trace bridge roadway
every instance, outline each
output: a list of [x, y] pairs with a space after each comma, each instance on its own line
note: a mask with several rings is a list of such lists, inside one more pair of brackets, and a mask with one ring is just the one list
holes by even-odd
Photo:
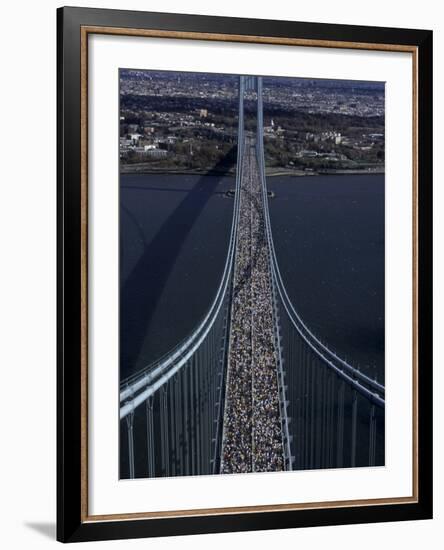
[[264, 222], [264, 202], [258, 168], [255, 143], [252, 138], [246, 136], [242, 164], [238, 232], [236, 243], [234, 275], [227, 372], [226, 397], [223, 423], [221, 473], [239, 473], [257, 471], [279, 471], [284, 469], [284, 464], [277, 373], [277, 352], [274, 329], [275, 325], [271, 280], [271, 266]]

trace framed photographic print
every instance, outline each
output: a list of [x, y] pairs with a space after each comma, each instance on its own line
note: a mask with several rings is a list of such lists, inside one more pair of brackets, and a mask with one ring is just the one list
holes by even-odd
[[58, 16], [58, 539], [63, 542], [354, 523], [432, 518], [432, 235], [432, 31], [61, 7]]

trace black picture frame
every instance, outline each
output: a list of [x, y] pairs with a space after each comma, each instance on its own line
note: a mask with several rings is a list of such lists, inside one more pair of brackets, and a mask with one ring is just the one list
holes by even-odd
[[[57, 447], [57, 540], [68, 542], [287, 528], [328, 525], [427, 519], [432, 517], [432, 31], [422, 30], [357, 26], [160, 13], [67, 7], [57, 9], [57, 130], [58, 138], [57, 161], [58, 194], [57, 207], [58, 296]], [[82, 263], [82, 169], [86, 161], [82, 158], [81, 31], [83, 27], [156, 30], [189, 33], [285, 38], [309, 41], [327, 41], [333, 46], [339, 42], [381, 45], [402, 45], [414, 48], [417, 56], [417, 150], [416, 169], [418, 186], [417, 203], [417, 277], [416, 293], [418, 370], [417, 375], [417, 471], [418, 491], [414, 502], [328, 507], [293, 510], [238, 512], [219, 514], [113, 520], [88, 518], [84, 504], [85, 472], [82, 468], [82, 443], [85, 439], [85, 420], [82, 416], [86, 400], [81, 378], [81, 364], [86, 345], [82, 324], [82, 269], [87, 269]]]

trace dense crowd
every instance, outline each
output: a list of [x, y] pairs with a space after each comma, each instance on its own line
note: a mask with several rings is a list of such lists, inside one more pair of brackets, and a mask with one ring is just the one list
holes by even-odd
[[222, 456], [222, 473], [261, 471], [275, 471], [283, 469], [283, 454], [277, 378], [277, 353], [275, 341], [270, 264], [264, 225], [264, 207], [254, 145], [247, 143], [243, 161], [243, 175], [241, 183], [239, 221], [238, 228], [231, 323]]

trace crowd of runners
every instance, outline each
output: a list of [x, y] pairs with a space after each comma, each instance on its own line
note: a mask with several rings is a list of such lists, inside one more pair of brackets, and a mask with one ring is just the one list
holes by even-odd
[[277, 377], [277, 352], [275, 338], [270, 263], [264, 223], [264, 205], [254, 145], [247, 141], [243, 158], [243, 171], [241, 183], [239, 215], [230, 335], [227, 384], [223, 434], [221, 472], [225, 473], [282, 470], [284, 466]]

